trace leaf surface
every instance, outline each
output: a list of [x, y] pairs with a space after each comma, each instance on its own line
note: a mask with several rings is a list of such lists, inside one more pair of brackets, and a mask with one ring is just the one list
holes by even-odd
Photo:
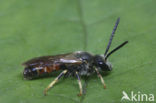
[[[132, 90], [137, 94], [139, 90], [143, 94], [156, 94], [156, 80], [155, 82], [156, 74], [156, 58], [156, 47], [155, 49], [156, 41], [155, 29], [156, 21], [156, 8], [154, 0], [145, 0], [139, 1], [133, 0], [129, 1], [121, 0], [116, 1], [100, 0], [96, 0], [92, 1], [88, 0], [40, 0], [36, 1], [20, 0], [1, 0], [0, 3], [0, 62], [0, 103], [8, 103], [12, 102], [17, 103], [63, 103], [117, 103], [121, 102], [122, 95], [122, 91], [125, 91], [129, 96]], [[109, 59], [113, 65], [113, 71], [108, 75], [102, 75], [108, 88], [104, 90], [99, 78], [95, 75], [89, 77], [86, 82], [82, 77], [82, 81], [86, 86], [86, 93], [83, 97], [78, 97], [77, 94], [79, 90], [76, 78], [70, 78], [62, 79], [48, 92], [48, 96], [43, 96], [43, 89], [58, 75], [56, 74], [49, 78], [45, 78], [33, 80], [24, 80], [22, 75], [23, 69], [21, 63], [34, 57], [64, 53], [80, 50], [91, 52], [95, 54], [103, 54], [107, 44], [115, 22], [119, 16], [121, 20], [110, 49], [114, 48], [124, 41], [128, 40], [129, 42], [126, 46], [112, 55]]]

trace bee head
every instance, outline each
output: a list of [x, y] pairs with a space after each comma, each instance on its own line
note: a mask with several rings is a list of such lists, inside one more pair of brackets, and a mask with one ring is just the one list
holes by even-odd
[[107, 61], [105, 61], [104, 57], [103, 57], [99, 55], [95, 55], [94, 58], [94, 62], [95, 66], [99, 68], [103, 71], [111, 71], [112, 69], [112, 68], [111, 64]]

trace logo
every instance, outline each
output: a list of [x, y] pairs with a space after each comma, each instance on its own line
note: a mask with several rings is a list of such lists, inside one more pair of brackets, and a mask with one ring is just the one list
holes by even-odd
[[154, 94], [148, 94], [142, 93], [139, 91], [136, 93], [133, 92], [135, 91], [131, 91], [131, 94], [129, 95], [124, 91], [122, 91], [123, 97], [122, 95], [121, 101], [154, 101]]

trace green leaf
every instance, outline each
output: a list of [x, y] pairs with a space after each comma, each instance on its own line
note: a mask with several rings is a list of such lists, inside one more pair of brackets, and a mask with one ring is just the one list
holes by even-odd
[[[130, 96], [131, 91], [135, 91], [136, 95], [139, 91], [143, 94], [152, 94], [156, 95], [156, 63], [155, 65], [156, 49], [155, 47], [156, 43], [155, 27], [156, 23], [156, 1], [152, 0], [131, 0], [127, 1], [123, 0], [114, 1], [102, 0], [44, 0], [1, 0], [0, 3], [0, 62], [0, 103], [44, 103], [42, 102], [51, 103], [120, 103], [123, 95], [121, 91], [125, 91]], [[128, 45], [127, 45], [112, 55], [109, 60], [113, 65], [113, 71], [107, 75], [102, 74], [107, 86], [104, 90], [99, 78], [95, 75], [89, 77], [85, 82], [85, 78], [81, 78], [84, 86], [85, 85], [86, 94], [81, 97], [76, 96], [79, 91], [79, 89], [76, 78], [70, 78], [62, 79], [49, 91], [47, 96], [43, 96], [43, 91], [47, 86], [56, 76], [56, 75], [49, 78], [38, 79], [34, 80], [24, 80], [22, 75], [23, 69], [21, 63], [34, 57], [48, 55], [52, 55], [80, 50], [91, 52], [95, 54], [103, 54], [107, 44], [115, 22], [118, 17], [120, 17], [121, 21], [110, 49], [113, 49], [125, 40], [129, 41]]]

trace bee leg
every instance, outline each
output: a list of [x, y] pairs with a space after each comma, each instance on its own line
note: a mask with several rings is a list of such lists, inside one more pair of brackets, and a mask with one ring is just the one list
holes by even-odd
[[48, 90], [53, 87], [53, 86], [63, 75], [67, 73], [67, 70], [62, 71], [53, 81], [52, 81], [44, 91], [44, 95], [46, 95]]
[[79, 96], [83, 95], [82, 94], [82, 86], [80, 78], [77, 71], [76, 72], [76, 78], [77, 76], [79, 86], [80, 92], [78, 95]]
[[95, 72], [96, 71], [98, 76], [101, 80], [101, 82], [104, 86], [105, 89], [106, 87], [106, 85], [103, 78], [97, 68], [95, 68]]

